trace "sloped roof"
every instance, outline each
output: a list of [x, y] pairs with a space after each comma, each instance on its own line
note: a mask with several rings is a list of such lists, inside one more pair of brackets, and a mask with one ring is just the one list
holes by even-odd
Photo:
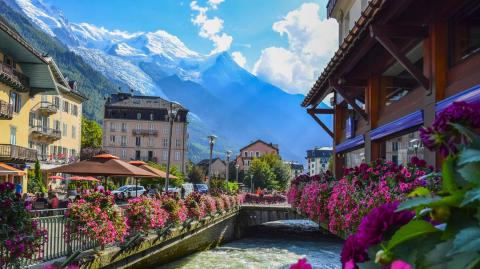
[[240, 149], [240, 151], [241, 151], [257, 143], [261, 143], [266, 145], [273, 149], [274, 149], [278, 152], [279, 150], [278, 145], [276, 145], [272, 143], [268, 143], [260, 139], [257, 140]]

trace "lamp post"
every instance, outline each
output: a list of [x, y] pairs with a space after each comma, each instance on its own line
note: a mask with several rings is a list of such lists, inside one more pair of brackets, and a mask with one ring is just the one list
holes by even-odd
[[236, 171], [236, 182], [238, 185], [238, 174], [239, 170], [238, 172], [239, 168], [239, 164], [237, 164], [235, 165]]
[[174, 121], [176, 118], [179, 110], [181, 106], [179, 103], [174, 102], [170, 102], [168, 111], [169, 129], [168, 149], [167, 158], [166, 176], [165, 187], [165, 192], [168, 194], [169, 179], [170, 173], [171, 146], [172, 142], [171, 143], [172, 137], [173, 125]]
[[227, 188], [228, 190], [229, 174], [229, 170], [230, 158], [232, 151], [228, 150], [226, 152], [226, 178]]
[[213, 148], [215, 141], [217, 137], [218, 136], [216, 136], [212, 134], [207, 137], [209, 139], [210, 151], [209, 161], [208, 176], [208, 190], [210, 193], [210, 187], [212, 172], [212, 160]]

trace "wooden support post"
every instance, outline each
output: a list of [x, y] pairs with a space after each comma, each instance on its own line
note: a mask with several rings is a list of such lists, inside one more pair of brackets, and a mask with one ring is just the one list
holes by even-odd
[[307, 109], [308, 114], [312, 115], [311, 116], [322, 128], [331, 138], [334, 138], [334, 134], [333, 133], [312, 111], [308, 110]]
[[329, 82], [331, 87], [341, 95], [346, 101], [364, 120], [368, 121], [368, 117], [364, 110], [357, 105], [355, 101], [355, 98], [350, 97], [350, 95], [348, 95], [347, 91], [335, 81], [334, 80], [330, 80]]
[[398, 48], [391, 40], [383, 30], [381, 27], [370, 25], [370, 35], [378, 41], [390, 54], [393, 57], [404, 67], [406, 71], [412, 75], [425, 90], [430, 91], [430, 83], [429, 81], [418, 68], [415, 67], [410, 61]]

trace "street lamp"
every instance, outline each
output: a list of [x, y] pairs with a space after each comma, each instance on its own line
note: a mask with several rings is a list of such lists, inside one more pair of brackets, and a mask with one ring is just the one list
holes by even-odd
[[229, 174], [229, 170], [230, 158], [232, 151], [228, 150], [226, 152], [226, 164], [227, 162], [226, 169], [226, 176], [227, 190], [228, 190]]
[[180, 103], [174, 102], [170, 102], [168, 111], [169, 129], [168, 149], [167, 158], [166, 176], [165, 187], [165, 191], [168, 195], [168, 191], [170, 172], [171, 147], [172, 141], [171, 143], [172, 138], [173, 126], [174, 121], [176, 118], [181, 107]]
[[238, 185], [238, 178], [239, 166], [240, 168], [239, 164], [237, 164], [235, 165], [236, 171], [236, 181]]
[[212, 172], [212, 160], [213, 148], [215, 141], [217, 137], [218, 136], [216, 136], [212, 134], [207, 137], [209, 141], [210, 149], [209, 165], [208, 174], [208, 189], [210, 192], [210, 187]]

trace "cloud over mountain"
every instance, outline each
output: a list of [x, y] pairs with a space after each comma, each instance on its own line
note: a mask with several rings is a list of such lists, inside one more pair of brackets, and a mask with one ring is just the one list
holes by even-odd
[[288, 39], [288, 48], [278, 47], [270, 47], [263, 49], [259, 58], [256, 62], [253, 68], [253, 73], [291, 93], [299, 93], [306, 94], [319, 74], [338, 47], [338, 41], [337, 24], [335, 20], [331, 19], [321, 19], [319, 15], [319, 5], [315, 3], [306, 3], [301, 5], [298, 9], [291, 11], [279, 21], [275, 22], [272, 27], [273, 30], [281, 35], [286, 35]]

